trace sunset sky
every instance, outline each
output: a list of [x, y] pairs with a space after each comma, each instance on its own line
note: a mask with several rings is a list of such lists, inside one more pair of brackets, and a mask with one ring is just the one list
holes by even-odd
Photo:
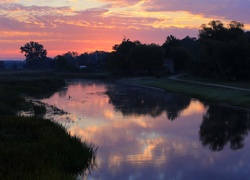
[[202, 24], [206, 24], [212, 20], [220, 20], [227, 25], [230, 21], [235, 20], [245, 24], [245, 30], [250, 30], [250, 0], [0, 0], [0, 60], [17, 59], [24, 59], [24, 55], [20, 53], [19, 48], [29, 41], [36, 41], [43, 45], [48, 52], [48, 56], [51, 57], [71, 51], [75, 51], [79, 53], [101, 50], [108, 51], [112, 50], [113, 45], [121, 43], [123, 38], [128, 38], [133, 41], [138, 40], [143, 43], [155, 43], [161, 45], [169, 34], [181, 39], [188, 35], [192, 37], [197, 37], [199, 28]]

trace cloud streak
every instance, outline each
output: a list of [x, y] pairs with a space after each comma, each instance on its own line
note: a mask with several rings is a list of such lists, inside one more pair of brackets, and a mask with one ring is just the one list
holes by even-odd
[[200, 14], [206, 17], [218, 17], [231, 20], [236, 20], [245, 21], [246, 23], [250, 23], [249, 17], [249, 13], [250, 1], [248, 0], [234, 0], [230, 1], [224, 0], [205, 0], [207, 1], [199, 0], [153, 0], [148, 0], [145, 4], [145, 10], [148, 11], [159, 12], [159, 11], [163, 12], [170, 11], [187, 11], [193, 14]]

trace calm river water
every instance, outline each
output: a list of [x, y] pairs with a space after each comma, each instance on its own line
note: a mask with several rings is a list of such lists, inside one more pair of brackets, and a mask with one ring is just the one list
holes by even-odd
[[66, 126], [71, 134], [93, 143], [99, 147], [96, 156], [96, 161], [97, 167], [88, 175], [88, 179], [97, 179], [118, 180], [122, 179], [131, 180], [141, 179], [146, 180], [169, 179], [173, 180], [184, 179], [196, 179], [200, 180], [211, 179], [227, 180], [232, 179], [249, 179], [250, 175], [250, 139], [248, 135], [250, 128], [250, 114], [245, 112], [234, 109], [217, 106], [207, 105], [197, 100], [156, 90], [145, 88], [93, 81], [70, 81], [68, 87], [48, 98], [40, 100], [70, 113], [65, 115], [49, 117]]

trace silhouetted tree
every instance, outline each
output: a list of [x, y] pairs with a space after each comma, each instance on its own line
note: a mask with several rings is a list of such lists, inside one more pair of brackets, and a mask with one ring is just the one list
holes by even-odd
[[112, 71], [121, 74], [129, 74], [130, 72], [130, 67], [129, 60], [127, 57], [131, 49], [132, 49], [141, 44], [139, 41], [135, 41], [133, 42], [128, 39], [123, 39], [122, 43], [118, 45], [117, 43], [113, 48], [114, 51], [111, 53], [108, 59], [107, 64], [108, 68]]
[[69, 69], [69, 65], [67, 61], [66, 57], [63, 56], [63, 55], [59, 55], [54, 58], [55, 64], [56, 69], [61, 70], [65, 70]]
[[248, 58], [250, 58], [250, 31], [247, 31], [245, 34], [245, 35], [247, 39], [247, 45], [248, 43], [247, 47], [248, 45], [248, 51], [247, 49], [248, 53]]
[[180, 43], [180, 40], [175, 37], [176, 36], [170, 35], [169, 37], [168, 35], [165, 41], [162, 46], [165, 50], [165, 54], [167, 58], [171, 58], [171, 52], [173, 48], [178, 47], [179, 47]]
[[221, 21], [218, 20], [214, 21], [216, 20], [209, 22], [208, 25], [204, 24], [201, 25], [201, 29], [199, 31], [199, 39], [202, 41], [209, 39], [222, 41], [227, 39], [227, 29], [226, 29]]
[[107, 57], [109, 53], [104, 51], [96, 51], [94, 52], [88, 53], [86, 52], [80, 55], [76, 58], [78, 67], [79, 66], [85, 66], [87, 67], [83, 70], [85, 71], [98, 72], [102, 71], [106, 71], [106, 65]]
[[165, 42], [164, 42], [162, 46], [165, 50], [165, 57], [173, 59], [174, 65], [174, 67], [175, 71], [182, 70], [186, 70], [188, 66], [189, 62], [189, 57], [190, 57], [188, 49], [184, 48], [186, 47], [181, 47], [181, 40], [177, 39], [175, 36], [171, 35], [167, 37]]
[[250, 31], [248, 31], [245, 33], [247, 40], [247, 41], [250, 46]]
[[77, 61], [78, 53], [73, 51], [72, 52], [70, 51], [68, 52], [63, 54], [62, 56], [65, 58], [66, 58], [68, 66], [68, 69], [75, 70], [73, 69], [78, 69], [77, 65]]
[[1, 70], [5, 69], [4, 62], [5, 61], [0, 61], [0, 70]]
[[171, 57], [174, 61], [174, 65], [175, 69], [179, 71], [180, 70], [186, 70], [188, 68], [190, 56], [188, 50], [184, 48], [180, 47], [176, 47], [172, 48], [170, 56], [171, 56]]
[[[197, 38], [193, 37], [186, 36], [186, 37], [180, 40], [180, 47], [184, 48], [184, 49], [186, 52], [188, 57], [187, 57], [186, 61], [184, 61], [185, 66], [186, 64], [187, 69], [191, 69], [193, 70], [197, 65], [197, 61], [200, 55], [200, 42]], [[184, 52], [183, 55], [185, 55]]]
[[44, 48], [42, 44], [39, 44], [38, 42], [30, 41], [32, 42], [27, 43], [23, 46], [20, 47], [21, 53], [24, 53], [28, 67], [35, 68], [39, 67], [43, 60], [47, 58], [47, 52]]
[[198, 62], [199, 70], [196, 67], [196, 73], [205, 76], [213, 77], [230, 80], [235, 79], [245, 79], [250, 77], [249, 71], [250, 65], [250, 57], [248, 51], [247, 39], [243, 29], [244, 25], [241, 23], [234, 21], [232, 21], [226, 28], [221, 21], [212, 21], [207, 25], [203, 24], [199, 33], [199, 39], [201, 43], [201, 53], [200, 62]]
[[77, 63], [79, 66], [86, 65], [88, 64], [89, 56], [90, 55], [86, 52], [84, 53], [79, 55], [77, 59]]
[[130, 51], [127, 57], [130, 68], [133, 73], [140, 74], [152, 74], [162, 69], [163, 68], [165, 52], [163, 48], [159, 46], [154, 44], [149, 44], [151, 45], [139, 45], [130, 50]]
[[186, 36], [186, 37], [180, 40], [180, 47], [187, 49], [190, 53], [195, 55], [195, 54], [199, 53], [199, 42], [197, 38], [193, 37]]

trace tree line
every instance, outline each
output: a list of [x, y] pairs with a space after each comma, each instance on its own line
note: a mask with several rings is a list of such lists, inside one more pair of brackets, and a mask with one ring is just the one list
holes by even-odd
[[[227, 80], [241, 80], [250, 78], [250, 32], [244, 32], [244, 24], [236, 21], [231, 21], [226, 27], [220, 20], [215, 20], [200, 26], [198, 38], [191, 37], [187, 36], [183, 39], [179, 39], [172, 35], [167, 36], [166, 40], [162, 45], [150, 44], [143, 44], [139, 41], [134, 41], [124, 38], [121, 43], [113, 46], [113, 52], [96, 51], [91, 53], [84, 53], [79, 55], [77, 52], [69, 52], [59, 55], [52, 59], [47, 57], [47, 52], [42, 45], [36, 42], [30, 42], [19, 48], [25, 54], [27, 68], [53, 68], [62, 71], [78, 70], [91, 71], [106, 71], [121, 75], [163, 75], [175, 72], [188, 71], [194, 75], [204, 77], [209, 77]], [[170, 64], [174, 66], [174, 71], [171, 70]]]

